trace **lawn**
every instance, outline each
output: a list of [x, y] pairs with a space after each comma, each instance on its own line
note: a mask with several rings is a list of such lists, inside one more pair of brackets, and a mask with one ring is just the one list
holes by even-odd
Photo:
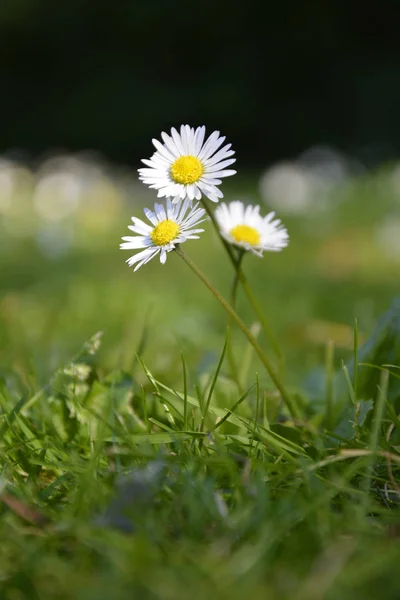
[[[235, 598], [310, 600], [398, 599], [399, 595], [400, 468], [400, 363], [399, 242], [399, 198], [391, 165], [372, 173], [363, 173], [331, 189], [300, 213], [278, 214], [288, 228], [291, 243], [283, 252], [245, 257], [243, 269], [284, 358], [279, 361], [242, 291], [238, 289], [237, 310], [260, 344], [298, 410], [291, 414], [247, 339], [235, 325], [227, 338], [227, 314], [175, 252], [163, 266], [155, 259], [135, 273], [124, 262], [130, 255], [117, 248], [133, 214], [142, 218], [142, 209], [155, 199], [129, 170], [83, 163], [68, 165], [70, 179], [51, 179], [59, 166], [35, 174], [19, 166], [0, 173], [0, 533], [0, 588], [2, 599], [172, 599]], [[235, 273], [210, 222], [199, 241], [189, 241], [183, 248], [227, 299]], [[259, 172], [234, 177], [222, 187], [227, 200], [247, 198], [269, 210], [258, 190]], [[76, 181], [85, 184], [75, 193]]]

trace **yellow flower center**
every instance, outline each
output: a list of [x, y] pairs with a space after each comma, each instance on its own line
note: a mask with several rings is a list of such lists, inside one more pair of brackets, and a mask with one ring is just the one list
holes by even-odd
[[192, 184], [200, 179], [204, 170], [201, 161], [197, 157], [190, 155], [182, 156], [175, 160], [171, 167], [171, 176], [176, 183], [185, 184]]
[[152, 240], [156, 246], [163, 246], [167, 244], [176, 238], [179, 232], [179, 225], [175, 222], [171, 220], [167, 219], [158, 224], [153, 230], [150, 235]]
[[259, 232], [254, 228], [250, 226], [246, 225], [238, 225], [231, 229], [230, 233], [237, 242], [241, 242], [246, 243], [252, 246], [257, 246], [261, 243], [261, 238]]

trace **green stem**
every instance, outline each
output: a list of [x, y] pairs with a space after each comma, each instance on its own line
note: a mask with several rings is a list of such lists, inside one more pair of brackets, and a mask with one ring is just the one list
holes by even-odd
[[287, 393], [277, 374], [275, 372], [269, 360], [253, 335], [239, 316], [231, 306], [196, 265], [191, 260], [182, 250], [178, 245], [175, 251], [207, 287], [220, 303], [225, 310], [236, 323], [242, 331], [254, 349], [282, 397], [292, 417], [296, 419], [302, 416], [299, 409], [293, 400]]
[[235, 307], [238, 286], [239, 280], [239, 276], [238, 272], [240, 271], [243, 258], [245, 253], [244, 250], [240, 250], [238, 254], [237, 258], [235, 258], [235, 276], [232, 285], [230, 298], [230, 302], [233, 307]]
[[[238, 375], [238, 369], [233, 352], [232, 341], [232, 337], [230, 336], [228, 341], [227, 352], [227, 356], [230, 367], [232, 378], [236, 385], [238, 389], [240, 395], [244, 392]], [[244, 251], [241, 250], [237, 258], [235, 269], [235, 275], [232, 286], [230, 298], [230, 304], [235, 311], [236, 309], [236, 302], [237, 292], [239, 280], [238, 273], [242, 260], [244, 256]], [[232, 317], [228, 314], [228, 321], [227, 325], [229, 330], [231, 329], [232, 321]]]
[[278, 343], [266, 320], [258, 303], [247, 281], [247, 279], [240, 266], [240, 261], [236, 257], [230, 244], [222, 237], [214, 215], [206, 201], [202, 200], [202, 204], [211, 220], [219, 238], [223, 244], [226, 251], [236, 271], [236, 277], [239, 279], [243, 289], [259, 321], [265, 334], [273, 349], [278, 359], [280, 371], [283, 372], [283, 356]]

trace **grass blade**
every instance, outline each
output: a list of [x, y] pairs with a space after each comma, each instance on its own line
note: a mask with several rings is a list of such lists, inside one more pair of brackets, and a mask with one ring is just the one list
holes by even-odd
[[200, 431], [203, 431], [204, 423], [207, 416], [211, 400], [218, 378], [225, 356], [229, 339], [229, 332], [228, 330], [225, 340], [222, 352], [215, 372], [211, 383], [209, 391], [204, 408], [200, 425]]
[[217, 424], [213, 427], [212, 432], [216, 430], [218, 428], [227, 420], [229, 416], [233, 414], [238, 407], [248, 396], [254, 388], [255, 388], [256, 384], [253, 384], [239, 399], [228, 411], [221, 420], [219, 420]]

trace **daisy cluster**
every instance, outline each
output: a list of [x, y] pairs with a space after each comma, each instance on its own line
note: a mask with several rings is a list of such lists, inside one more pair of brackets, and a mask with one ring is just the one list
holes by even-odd
[[[166, 262], [167, 254], [180, 244], [190, 239], [197, 239], [204, 230], [197, 226], [206, 220], [206, 210], [199, 205], [206, 198], [217, 204], [224, 195], [219, 187], [223, 178], [233, 175], [237, 172], [229, 168], [236, 160], [230, 144], [224, 144], [225, 138], [216, 130], [206, 139], [206, 131], [204, 126], [193, 128], [188, 125], [182, 125], [179, 132], [173, 127], [169, 136], [165, 131], [161, 133], [162, 142], [156, 139], [151, 140], [156, 150], [150, 158], [141, 160], [147, 167], [139, 169], [139, 179], [151, 188], [157, 190], [158, 198], [166, 198], [164, 203], [155, 203], [154, 210], [143, 209], [149, 224], [132, 216], [133, 225], [128, 228], [137, 235], [124, 237], [120, 249], [139, 251], [127, 260], [128, 266], [134, 266], [135, 271], [159, 254], [162, 265]], [[279, 251], [288, 244], [288, 235], [285, 228], [278, 219], [274, 219], [274, 212], [262, 218], [259, 206], [245, 206], [242, 202], [234, 201], [229, 204], [221, 203], [215, 211], [215, 219], [219, 227], [221, 236], [228, 242], [243, 251], [249, 251], [259, 256], [265, 251]]]

